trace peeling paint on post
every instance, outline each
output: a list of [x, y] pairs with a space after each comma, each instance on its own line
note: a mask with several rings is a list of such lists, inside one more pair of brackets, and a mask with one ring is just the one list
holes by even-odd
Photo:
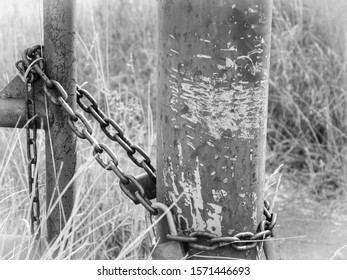
[[[183, 193], [182, 197], [173, 208], [179, 232], [206, 231], [221, 236], [233, 235], [239, 232], [255, 232], [262, 217], [262, 193], [265, 169], [265, 149], [269, 61], [271, 26], [271, 0], [160, 0], [158, 6], [159, 21], [158, 100], [158, 120], [157, 197], [159, 201], [170, 205]], [[257, 249], [240, 252], [233, 251], [228, 245], [215, 251], [203, 253], [212, 256], [253, 259], [257, 257]], [[159, 235], [164, 242], [167, 231], [164, 225], [159, 224], [158, 229]], [[190, 250], [190, 255], [198, 251]]]
[[[52, 241], [60, 232], [63, 227], [70, 216], [74, 202], [74, 185], [70, 181], [74, 174], [76, 166], [76, 137], [73, 133], [68, 124], [68, 116], [62, 107], [58, 107], [48, 101], [49, 107], [54, 117], [54, 122], [49, 131], [46, 131], [46, 167], [47, 207], [55, 202], [60, 193], [62, 193], [68, 184], [67, 189], [62, 197], [61, 201], [53, 210], [48, 218], [47, 226], [48, 236], [48, 242]], [[61, 83], [69, 96], [67, 102], [74, 110], [75, 106], [76, 63], [75, 48], [75, 0], [43, 0], [44, 14], [44, 55], [46, 63], [46, 70], [47, 76]]]

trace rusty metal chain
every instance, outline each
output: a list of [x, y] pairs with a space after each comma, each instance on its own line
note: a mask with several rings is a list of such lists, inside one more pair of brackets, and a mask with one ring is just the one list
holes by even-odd
[[[35, 46], [25, 51], [23, 60], [18, 62], [16, 66], [25, 77], [28, 84], [32, 83], [39, 77], [44, 81], [43, 88], [44, 92], [53, 104], [58, 106], [62, 106], [69, 117], [68, 121], [69, 125], [76, 136], [82, 139], [86, 139], [93, 147], [93, 155], [95, 159], [105, 170], [113, 171], [120, 180], [120, 186], [123, 192], [136, 204], [141, 203], [151, 215], [157, 215], [158, 211], [147, 197], [144, 189], [134, 176], [127, 174], [118, 166], [119, 162], [117, 156], [106, 144], [100, 143], [93, 137], [93, 130], [89, 121], [80, 113], [72, 109], [66, 102], [68, 95], [64, 89], [58, 81], [50, 79], [44, 74], [44, 65], [41, 51], [43, 48], [39, 46]], [[242, 232], [238, 233], [233, 236], [220, 236], [207, 232], [200, 231], [192, 232], [187, 235], [182, 234], [178, 235], [167, 234], [167, 239], [169, 240], [187, 243], [188, 247], [206, 251], [211, 251], [223, 246], [231, 245], [233, 249], [240, 251], [248, 250], [254, 248], [265, 239], [273, 235], [272, 230], [276, 224], [277, 218], [276, 213], [271, 213], [269, 204], [265, 199], [263, 211], [265, 218], [259, 225], [256, 233], [246, 232]], [[91, 94], [86, 90], [77, 85], [76, 91], [77, 99], [77, 103], [82, 110], [94, 117], [107, 137], [113, 141], [117, 142], [126, 152], [128, 156], [138, 167], [143, 168], [154, 183], [156, 182], [155, 167], [153, 166], [149, 157], [140, 147], [132, 143], [129, 139], [125, 137], [124, 132], [118, 124], [110, 118], [100, 109], [98, 104]], [[36, 139], [36, 124], [33, 124], [33, 138], [28, 133], [28, 156], [30, 168], [29, 177], [29, 191], [32, 192], [32, 182], [35, 182], [35, 192], [33, 201], [37, 206], [36, 214], [32, 210], [32, 221], [39, 221], [39, 202], [38, 195], [37, 178], [33, 179], [32, 172], [32, 168], [36, 169], [37, 154], [36, 149], [36, 145], [32, 144]], [[28, 112], [33, 112], [33, 115], [27, 115], [28, 118], [35, 115], [35, 111], [31, 108], [34, 103], [34, 97], [31, 99], [27, 96]], [[109, 157], [109, 161], [104, 161], [100, 155], [105, 152]], [[86, 105], [83, 101], [83, 97], [89, 101], [90, 105]], [[82, 125], [82, 129], [78, 128], [77, 121]], [[135, 154], [140, 155], [142, 159], [138, 159]], [[135, 187], [129, 189], [130, 183]], [[31, 145], [35, 155], [31, 153]], [[114, 134], [109, 130], [114, 129]]]
[[[62, 96], [57, 99], [57, 102], [63, 107], [70, 117], [68, 121], [70, 126], [73, 131], [79, 138], [88, 140], [93, 147], [93, 154], [96, 160], [105, 170], [109, 170], [116, 174], [120, 181], [119, 183], [122, 190], [134, 203], [143, 205], [145, 209], [152, 214], [156, 214], [157, 210], [151, 206], [151, 201], [146, 197], [144, 189], [134, 176], [129, 175], [123, 172], [118, 165], [118, 159], [114, 152], [105, 144], [99, 143], [97, 141], [92, 135], [93, 133], [92, 128], [89, 122], [83, 115], [78, 112], [74, 112], [68, 104], [64, 100], [61, 88], [58, 89]], [[99, 108], [97, 103], [88, 91], [77, 86], [77, 103], [84, 111], [92, 115], [99, 123], [102, 130], [108, 138], [116, 142], [126, 151], [129, 158], [138, 166], [144, 169], [153, 181], [155, 185], [156, 179], [155, 168], [152, 164], [147, 154], [138, 146], [133, 144], [130, 140], [125, 137], [124, 133], [118, 124], [113, 120], [106, 116], [104, 112]], [[100, 156], [104, 151], [110, 158], [106, 163]], [[85, 128], [79, 130], [75, 124], [79, 119]], [[86, 106], [82, 99], [85, 96], [91, 103], [91, 105]], [[140, 161], [134, 155], [136, 152], [144, 158]], [[107, 128], [114, 128], [116, 131], [113, 135]], [[135, 187], [135, 191], [129, 188], [131, 182]]]
[[30, 230], [31, 234], [35, 234], [38, 239], [40, 236], [40, 210], [39, 187], [38, 180], [37, 161], [38, 157], [37, 150], [37, 128], [35, 98], [35, 91], [32, 84], [38, 77], [33, 67], [39, 63], [43, 69], [43, 62], [41, 58], [41, 46], [34, 46], [34, 47], [26, 49], [23, 54], [22, 59], [16, 63], [16, 67], [24, 77], [27, 86], [26, 103], [26, 119], [27, 123], [26, 128], [27, 156], [28, 182], [29, 196], [31, 200], [30, 211]]
[[[98, 121], [102, 130], [109, 139], [116, 142], [126, 151], [129, 158], [139, 167], [145, 170], [154, 183], [156, 182], [155, 167], [153, 166], [149, 157], [140, 147], [134, 144], [128, 139], [125, 136], [123, 131], [119, 125], [113, 120], [106, 116], [104, 112], [100, 109], [96, 101], [90, 93], [81, 87], [77, 86], [77, 102], [80, 108], [81, 108], [86, 112], [94, 117], [96, 121]], [[84, 96], [91, 104], [88, 107], [82, 100]], [[116, 132], [113, 134], [106, 128], [113, 128]], [[142, 157], [141, 161], [135, 157], [136, 153]]]
[[263, 213], [265, 217], [265, 220], [261, 221], [255, 234], [250, 232], [242, 232], [238, 233], [233, 236], [222, 236], [220, 237], [214, 234], [207, 232], [200, 231], [192, 232], [187, 235], [179, 234], [181, 235], [174, 235], [168, 234], [167, 237], [168, 240], [181, 242], [187, 243], [188, 247], [204, 251], [213, 251], [222, 246], [231, 245], [232, 248], [238, 251], [243, 251], [251, 249], [256, 247], [258, 243], [271, 236], [273, 236], [272, 230], [276, 224], [277, 218], [277, 213], [270, 213], [270, 207], [269, 203], [265, 199], [264, 204]]
[[[31, 82], [35, 80], [38, 75], [43, 81], [43, 91], [52, 103], [58, 106], [62, 106], [65, 111], [69, 116], [68, 123], [72, 130], [78, 138], [85, 139], [93, 146], [93, 154], [96, 160], [104, 169], [115, 173], [120, 180], [120, 186], [123, 192], [136, 204], [140, 203], [153, 215], [158, 214], [157, 209], [153, 208], [150, 199], [146, 198], [146, 193], [144, 189], [134, 176], [125, 173], [118, 165], [118, 161], [117, 157], [111, 149], [105, 144], [99, 143], [93, 136], [93, 131], [90, 122], [80, 113], [74, 111], [66, 101], [68, 96], [65, 90], [58, 81], [48, 78], [44, 72], [44, 63], [42, 63], [42, 53], [40, 53], [41, 57], [31, 63], [31, 71], [29, 71], [28, 76]], [[92, 115], [99, 123], [101, 128], [108, 138], [116, 142], [126, 151], [129, 158], [138, 166], [144, 169], [155, 184], [156, 181], [155, 168], [152, 164], [148, 155], [138, 146], [134, 144], [125, 136], [123, 131], [115, 121], [106, 116], [104, 112], [100, 109], [96, 101], [88, 91], [77, 86], [76, 92], [77, 98], [77, 104], [86, 112]], [[101, 154], [104, 152], [111, 158], [106, 162], [102, 159]], [[92, 105], [87, 106], [82, 100], [83, 96], [87, 98]], [[112, 134], [108, 128], [113, 128], [116, 132]], [[140, 161], [135, 155], [136, 153], [142, 157]], [[17, 68], [21, 67], [20, 63], [16, 63]], [[81, 124], [83, 128], [79, 128], [77, 122]], [[25, 60], [23, 64], [28, 64]]]

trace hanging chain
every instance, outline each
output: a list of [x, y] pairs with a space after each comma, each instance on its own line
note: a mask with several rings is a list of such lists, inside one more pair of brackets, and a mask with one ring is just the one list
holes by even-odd
[[[105, 170], [112, 171], [117, 175], [120, 180], [120, 186], [123, 192], [136, 204], [140, 203], [152, 214], [157, 215], [158, 211], [152, 207], [150, 199], [146, 196], [148, 192], [145, 190], [134, 176], [127, 174], [118, 166], [119, 161], [115, 154], [106, 144], [100, 143], [93, 137], [93, 131], [90, 122], [79, 112], [75, 112], [67, 102], [68, 95], [65, 90], [58, 81], [48, 78], [44, 72], [42, 53], [40, 52], [36, 60], [30, 61], [26, 61], [16, 64], [17, 68], [22, 69], [19, 64], [30, 65], [31, 67], [27, 74], [31, 82], [35, 80], [38, 75], [44, 82], [43, 87], [44, 92], [51, 102], [57, 106], [62, 106], [65, 111], [69, 116], [68, 123], [75, 135], [82, 139], [86, 139], [93, 147], [93, 154], [96, 160]], [[76, 90], [77, 100], [77, 104], [86, 112], [94, 117], [98, 122], [102, 130], [108, 138], [118, 143], [126, 152], [129, 158], [139, 167], [145, 170], [153, 182], [153, 186], [155, 187], [156, 178], [155, 174], [156, 170], [147, 154], [138, 146], [132, 143], [129, 139], [125, 137], [124, 132], [116, 122], [108, 117], [99, 107], [96, 101], [88, 91], [77, 86]], [[107, 162], [102, 159], [101, 155], [104, 151], [110, 158]], [[84, 96], [91, 104], [87, 106], [83, 101]], [[113, 134], [111, 128], [116, 131]], [[30, 52], [34, 47], [28, 50]]]
[[[24, 77], [27, 86], [26, 99], [26, 119], [27, 123], [26, 128], [27, 156], [28, 182], [29, 196], [31, 201], [30, 210], [30, 230], [31, 234], [35, 234], [38, 239], [40, 236], [40, 208], [39, 189], [38, 178], [37, 161], [38, 157], [37, 152], [37, 123], [35, 91], [33, 87], [33, 83], [38, 77], [32, 67], [36, 62], [40, 62], [42, 68], [43, 68], [43, 64], [41, 60], [41, 46], [34, 46], [33, 48], [29, 48], [24, 51], [22, 60], [16, 63], [17, 68]], [[37, 61], [33, 64], [31, 63]]]

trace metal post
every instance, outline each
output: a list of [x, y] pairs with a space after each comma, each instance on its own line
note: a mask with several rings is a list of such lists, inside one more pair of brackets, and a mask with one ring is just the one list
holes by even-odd
[[[207, 1], [193, 0], [159, 0], [159, 26], [158, 115], [157, 200], [170, 205], [183, 193], [182, 197], [173, 208], [179, 232], [205, 231], [220, 236], [232, 236], [240, 232], [256, 232], [258, 225], [262, 218], [263, 200], [262, 190], [264, 185], [266, 125], [272, 0], [211, 0]], [[250, 259], [257, 259], [257, 250], [253, 249], [241, 252], [234, 251], [229, 245], [210, 252], [203, 252], [202, 255]], [[159, 223], [158, 233], [163, 243], [168, 229]], [[189, 255], [199, 252], [191, 249]]]
[[[51, 212], [47, 220], [48, 242], [52, 241], [60, 232], [63, 227], [70, 216], [74, 202], [74, 185], [70, 181], [74, 174], [76, 165], [76, 138], [68, 124], [68, 116], [61, 106], [59, 107], [47, 101], [50, 109], [54, 117], [54, 122], [50, 129], [46, 131], [46, 166], [47, 208], [54, 204], [60, 194], [64, 192], [60, 202]], [[43, 2], [44, 14], [44, 56], [46, 63], [46, 74], [50, 79], [58, 80], [69, 95], [67, 102], [74, 110], [76, 104], [75, 97], [76, 69], [75, 42], [75, 0], [47, 0]], [[69, 183], [68, 190], [65, 189]]]

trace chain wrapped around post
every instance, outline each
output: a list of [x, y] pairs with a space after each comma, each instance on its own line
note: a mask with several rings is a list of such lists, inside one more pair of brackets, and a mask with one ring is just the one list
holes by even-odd
[[230, 245], [235, 250], [239, 251], [243, 251], [251, 249], [256, 247], [259, 243], [272, 236], [272, 231], [276, 224], [277, 220], [277, 213], [270, 213], [270, 207], [269, 203], [265, 199], [264, 203], [263, 212], [265, 219], [260, 222], [256, 233], [246, 232], [240, 232], [232, 236], [218, 236], [208, 232], [196, 231], [198, 232], [192, 232], [186, 235], [184, 234], [175, 235], [169, 234], [167, 235], [167, 239], [173, 241], [177, 241], [182, 242], [187, 244], [189, 248], [197, 249], [203, 251], [211, 251], [215, 250], [220, 247]]
[[40, 237], [40, 208], [39, 189], [38, 178], [37, 161], [38, 157], [37, 152], [37, 120], [35, 100], [36, 100], [34, 87], [33, 86], [34, 81], [38, 78], [35, 68], [43, 69], [44, 67], [43, 61], [41, 55], [41, 46], [34, 46], [34, 47], [26, 49], [23, 54], [22, 59], [15, 64], [17, 68], [23, 76], [27, 86], [26, 101], [26, 122], [27, 120], [26, 128], [27, 156], [28, 164], [27, 162], [28, 184], [29, 194], [31, 202], [30, 209], [30, 233], [36, 235], [36, 239]]
[[[99, 124], [101, 129], [109, 139], [118, 143], [126, 152], [131, 161], [139, 167], [145, 170], [148, 176], [140, 176], [141, 184], [134, 176], [127, 174], [118, 166], [119, 162], [117, 156], [106, 144], [100, 143], [94, 138], [91, 123], [80, 113], [75, 111], [66, 103], [67, 93], [58, 81], [49, 79], [44, 72], [44, 62], [42, 56], [43, 47], [35, 46], [25, 50], [23, 59], [15, 65], [24, 76], [29, 86], [39, 77], [44, 81], [43, 90], [49, 100], [57, 106], [62, 106], [69, 117], [68, 123], [72, 130], [79, 138], [87, 140], [93, 147], [93, 156], [104, 170], [112, 171], [119, 178], [122, 191], [136, 204], [142, 204], [151, 215], [158, 215], [157, 204], [152, 204], [151, 199], [155, 198], [156, 170], [147, 154], [138, 146], [125, 137], [124, 132], [116, 122], [108, 117], [99, 107], [97, 102], [88, 91], [78, 86], [76, 90], [77, 96], [77, 103], [83, 111], [93, 116]], [[276, 224], [277, 218], [276, 213], [272, 213], [268, 202], [264, 201], [263, 213], [266, 218], [260, 222], [256, 233], [246, 232], [240, 232], [232, 236], [217, 236], [211, 233], [198, 231], [185, 234], [168, 234], [166, 239], [186, 244], [190, 248], [206, 251], [212, 251], [224, 246], [230, 245], [234, 250], [243, 251], [254, 248], [260, 243], [274, 235], [272, 231]], [[32, 224], [36, 221], [39, 226], [39, 218], [40, 206], [38, 194], [38, 184], [36, 166], [37, 159], [36, 136], [35, 107], [35, 96], [27, 96], [27, 117], [30, 122], [27, 128], [29, 191], [33, 195], [31, 212]], [[109, 156], [109, 160], [105, 161], [100, 155], [105, 152]], [[142, 185], [148, 178], [151, 182], [148, 188]], [[86, 105], [83, 101], [83, 97], [87, 99], [90, 104]], [[143, 159], [138, 159], [135, 155], [140, 155]], [[115, 130], [113, 134], [110, 129]], [[32, 137], [29, 131], [33, 132]], [[34, 203], [36, 206], [34, 212]], [[35, 186], [33, 191], [33, 183]]]

